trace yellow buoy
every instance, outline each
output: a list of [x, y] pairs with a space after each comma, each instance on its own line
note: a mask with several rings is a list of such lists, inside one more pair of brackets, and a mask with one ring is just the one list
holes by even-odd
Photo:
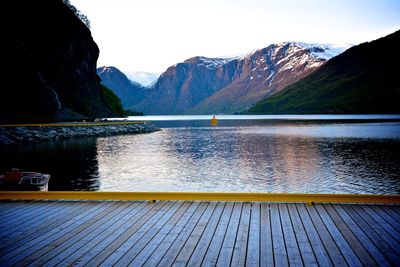
[[217, 126], [218, 122], [217, 118], [214, 116], [213, 116], [210, 121], [211, 126]]

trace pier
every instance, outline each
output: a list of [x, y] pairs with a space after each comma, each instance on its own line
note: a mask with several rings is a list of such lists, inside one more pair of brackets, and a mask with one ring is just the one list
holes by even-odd
[[[106, 196], [98, 193], [82, 193], [81, 200], [76, 194], [59, 196], [65, 200], [51, 199], [51, 191], [42, 196], [48, 200], [39, 200], [40, 192], [11, 194], [0, 192], [0, 266], [37, 266], [41, 265], [108, 266], [216, 266], [327, 266], [398, 265], [400, 261], [400, 209], [398, 197], [386, 198], [395, 204], [373, 203], [332, 203], [334, 195], [318, 203], [318, 199], [293, 201], [280, 202], [238, 200], [232, 201], [209, 198], [196, 197], [192, 200], [178, 199], [150, 201], [158, 196], [150, 195], [142, 200], [123, 200], [123, 193], [115, 193], [117, 199], [120, 194], [120, 200], [95, 200]], [[354, 196], [354, 202], [372, 202], [372, 199]], [[92, 199], [86, 199], [85, 194], [92, 194]], [[376, 202], [382, 202], [378, 196]]]

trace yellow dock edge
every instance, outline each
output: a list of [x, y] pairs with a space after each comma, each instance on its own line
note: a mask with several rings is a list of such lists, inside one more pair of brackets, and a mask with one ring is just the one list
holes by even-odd
[[75, 191], [52, 191], [48, 192], [32, 191], [2, 191], [0, 194], [0, 200], [146, 200], [150, 201], [161, 200], [192, 201], [229, 201], [252, 202], [291, 202], [314, 203], [385, 203], [400, 204], [400, 195], [378, 195], [356, 194], [311, 194], [289, 193], [225, 193], [187, 192], [97, 192]]

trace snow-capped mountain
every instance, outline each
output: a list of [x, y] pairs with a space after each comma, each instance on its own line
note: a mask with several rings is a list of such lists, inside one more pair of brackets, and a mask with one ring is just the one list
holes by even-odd
[[142, 111], [146, 114], [176, 114], [187, 113], [196, 114], [229, 113], [239, 112], [249, 108], [260, 100], [281, 90], [286, 86], [308, 75], [319, 68], [329, 59], [345, 50], [329, 45], [308, 44], [295, 42], [286, 42], [273, 44], [265, 48], [257, 50], [241, 57], [231, 58], [217, 58], [195, 57], [182, 62], [168, 68], [151, 87], [151, 93], [143, 100], [132, 108]]
[[397, 65], [400, 60], [400, 30], [384, 37], [352, 47], [341, 54], [333, 58], [312, 74], [297, 82], [290, 85], [276, 95], [262, 100], [252, 107], [248, 112], [254, 114], [396, 114], [400, 113], [400, 84]]
[[146, 87], [151, 85], [157, 80], [160, 75], [160, 73], [154, 73], [138, 71], [124, 71], [124, 72], [128, 78], [132, 81], [136, 82]]

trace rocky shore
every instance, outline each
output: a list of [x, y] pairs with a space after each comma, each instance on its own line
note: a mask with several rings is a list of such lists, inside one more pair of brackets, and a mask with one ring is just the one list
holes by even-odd
[[65, 139], [85, 137], [118, 135], [125, 134], [134, 134], [155, 132], [161, 129], [151, 124], [143, 122], [145, 123], [133, 123], [125, 124], [127, 123], [105, 124], [76, 125], [70, 124], [49, 125], [27, 126], [0, 126], [0, 145], [8, 145], [30, 143], [35, 143], [45, 141], [57, 141]]

